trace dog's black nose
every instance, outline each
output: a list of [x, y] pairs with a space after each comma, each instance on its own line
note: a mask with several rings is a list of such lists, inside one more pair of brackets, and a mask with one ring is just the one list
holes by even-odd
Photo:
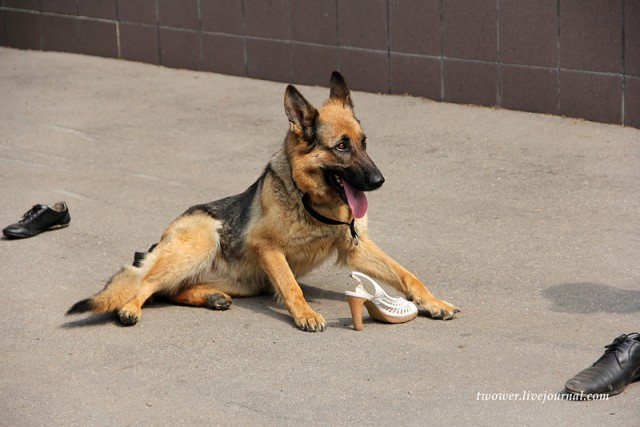
[[373, 172], [375, 173], [371, 173], [368, 178], [370, 189], [370, 190], [374, 190], [379, 188], [384, 184], [385, 180], [383, 176], [379, 170], [377, 170]]

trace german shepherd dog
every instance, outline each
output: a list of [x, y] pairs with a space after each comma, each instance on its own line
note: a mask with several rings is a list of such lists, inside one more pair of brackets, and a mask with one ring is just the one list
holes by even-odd
[[451, 304], [435, 298], [416, 277], [380, 250], [367, 236], [367, 199], [364, 192], [378, 189], [384, 183], [384, 177], [366, 152], [366, 137], [354, 113], [350, 93], [341, 74], [335, 71], [331, 77], [330, 96], [321, 108], [315, 109], [292, 84], [285, 89], [284, 106], [290, 125], [283, 145], [274, 155], [257, 181], [243, 193], [209, 203], [193, 206], [166, 228], [159, 242], [138, 267], [125, 266], [111, 278], [101, 292], [72, 306], [67, 315], [89, 311], [100, 313], [116, 311], [123, 325], [133, 325], [139, 321], [143, 304], [152, 294], [161, 294], [180, 304], [224, 310], [231, 306], [233, 297], [253, 296], [273, 289], [292, 316], [297, 327], [305, 331], [324, 331], [326, 322], [306, 301], [296, 278], [307, 273], [336, 252], [339, 263], [393, 286], [434, 318], [452, 319], [459, 310]]

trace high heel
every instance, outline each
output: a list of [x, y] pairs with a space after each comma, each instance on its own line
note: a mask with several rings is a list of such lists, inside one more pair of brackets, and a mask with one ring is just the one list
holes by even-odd
[[[346, 299], [349, 305], [353, 320], [355, 330], [360, 332], [363, 328], [362, 321], [362, 307], [365, 306], [369, 314], [373, 319], [381, 322], [392, 323], [402, 323], [407, 322], [415, 318], [418, 313], [417, 307], [412, 303], [403, 298], [391, 297], [372, 279], [368, 276], [358, 272], [352, 272], [351, 277], [355, 278], [359, 283], [354, 291], [345, 291]], [[374, 295], [369, 294], [364, 288], [364, 285], [359, 277], [367, 279], [374, 288]]]
[[362, 318], [362, 310], [364, 303], [370, 301], [365, 297], [360, 297], [355, 295], [351, 295], [347, 294], [346, 299], [349, 305], [354, 325], [354, 329], [357, 331], [361, 331], [363, 329]]

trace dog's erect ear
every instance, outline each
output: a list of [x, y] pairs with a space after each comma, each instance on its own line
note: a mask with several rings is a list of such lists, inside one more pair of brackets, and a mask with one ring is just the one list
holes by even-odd
[[338, 71], [334, 71], [331, 76], [330, 94], [330, 98], [335, 99], [342, 101], [344, 107], [353, 108], [353, 106], [350, 95], [350, 92], [342, 75]]
[[286, 88], [284, 104], [286, 113], [290, 123], [291, 131], [298, 136], [302, 138], [309, 143], [313, 143], [315, 139], [315, 128], [318, 112], [303, 96], [294, 86], [290, 85]]

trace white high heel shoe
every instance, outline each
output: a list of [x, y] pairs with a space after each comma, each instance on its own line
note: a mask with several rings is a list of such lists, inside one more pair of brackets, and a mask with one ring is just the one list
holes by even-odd
[[[365, 306], [370, 316], [377, 321], [389, 323], [402, 323], [407, 322], [415, 318], [418, 313], [417, 307], [411, 302], [403, 298], [393, 297], [389, 296], [376, 282], [367, 275], [357, 272], [352, 272], [351, 277], [355, 278], [359, 283], [354, 291], [345, 291], [346, 299], [350, 308], [354, 324], [354, 328], [357, 332], [362, 330], [362, 307]], [[374, 288], [373, 296], [366, 291], [360, 277], [368, 280]]]

